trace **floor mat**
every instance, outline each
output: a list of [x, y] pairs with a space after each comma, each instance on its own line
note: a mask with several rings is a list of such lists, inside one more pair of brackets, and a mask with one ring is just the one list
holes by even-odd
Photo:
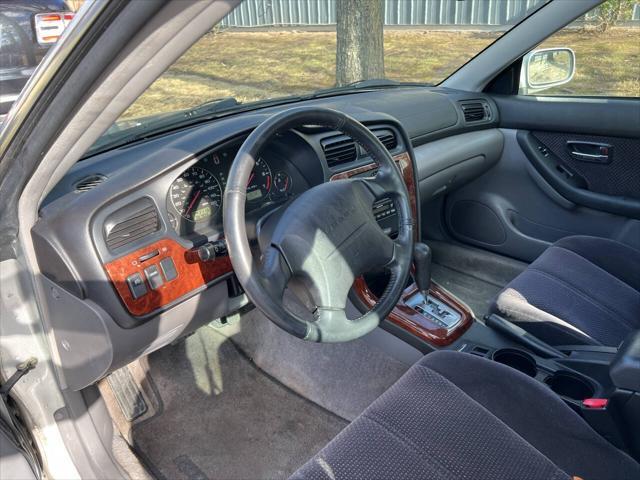
[[[383, 393], [405, 373], [413, 362], [406, 364], [392, 357], [374, 345], [370, 337], [380, 334], [390, 347], [393, 338], [385, 339], [388, 333], [381, 331], [371, 332], [367, 337], [344, 343], [322, 343], [306, 342], [291, 335], [276, 326], [259, 311], [255, 309], [243, 315], [237, 329], [233, 329], [229, 332], [222, 331], [263, 370], [299, 394], [343, 418], [351, 421]], [[420, 352], [416, 351], [416, 359], [421, 358]], [[400, 348], [414, 349], [404, 345]]]
[[527, 267], [526, 263], [474, 248], [433, 241], [429, 241], [433, 254], [432, 277], [435, 281], [458, 297], [470, 307], [477, 318], [481, 318], [488, 312], [493, 299], [501, 290], [507, 284]]
[[148, 356], [151, 377], [162, 403], [160, 413], [133, 426], [133, 444], [158, 478], [175, 479], [265, 479], [286, 478], [318, 451], [344, 427], [347, 422], [294, 393], [259, 370], [227, 339], [208, 326], [178, 344], [164, 348]]
[[460, 272], [439, 264], [433, 262], [432, 267], [432, 277], [434, 281], [463, 301], [473, 312], [476, 318], [480, 319], [488, 313], [492, 300], [502, 288], [502, 286], [478, 279], [470, 275]]

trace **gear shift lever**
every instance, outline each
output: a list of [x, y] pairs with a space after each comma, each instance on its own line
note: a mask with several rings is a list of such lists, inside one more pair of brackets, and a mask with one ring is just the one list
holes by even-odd
[[419, 291], [406, 301], [406, 304], [411, 307], [431, 322], [440, 327], [450, 330], [456, 327], [462, 319], [462, 315], [449, 305], [442, 300], [428, 295], [431, 283], [431, 269], [432, 253], [430, 247], [423, 243], [416, 243], [414, 247], [413, 257], [414, 265], [414, 279]]
[[425, 301], [427, 300], [429, 289], [431, 282], [431, 267], [432, 255], [430, 247], [424, 243], [418, 242], [415, 243], [413, 257], [415, 271], [414, 274], [414, 279], [419, 290], [423, 294]]

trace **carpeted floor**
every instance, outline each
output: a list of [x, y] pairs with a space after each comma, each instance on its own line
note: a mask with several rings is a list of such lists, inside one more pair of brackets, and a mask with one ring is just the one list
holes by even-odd
[[[365, 340], [336, 345], [312, 345], [293, 338], [277, 329], [256, 310], [243, 316], [242, 322], [216, 330], [208, 325], [177, 345], [163, 348], [148, 357], [150, 379], [156, 390], [161, 406], [157, 415], [133, 425], [132, 435], [134, 447], [159, 479], [265, 479], [286, 478], [328, 442], [355, 416], [402, 375], [408, 366], [384, 353]], [[430, 241], [434, 254], [433, 278], [470, 306], [479, 319], [486, 313], [492, 299], [526, 264], [478, 250]], [[286, 386], [268, 375], [274, 375]]]
[[348, 422], [303, 398], [269, 377], [239, 352], [230, 341], [210, 327], [204, 327], [178, 345], [165, 347], [149, 356], [150, 376], [163, 405], [158, 415], [133, 426], [133, 442], [136, 449], [158, 478], [175, 479], [265, 479], [286, 478], [335, 436]]
[[429, 241], [433, 254], [432, 279], [458, 297], [470, 307], [478, 319], [482, 318], [488, 311], [493, 299], [503, 288], [508, 283], [526, 268], [527, 264], [522, 262], [470, 247], [465, 247], [441, 242]]
[[[418, 351], [412, 363], [404, 363], [374, 345], [367, 337], [344, 343], [316, 343], [303, 341], [279, 329], [260, 312], [255, 309], [243, 315], [237, 327], [222, 331], [263, 370], [304, 397], [348, 420], [352, 420], [356, 417], [403, 375], [413, 362], [422, 356]], [[382, 340], [390, 343], [399, 341], [383, 331], [375, 331], [368, 335], [385, 335], [389, 337]], [[414, 351], [408, 344], [402, 344], [402, 348]]]

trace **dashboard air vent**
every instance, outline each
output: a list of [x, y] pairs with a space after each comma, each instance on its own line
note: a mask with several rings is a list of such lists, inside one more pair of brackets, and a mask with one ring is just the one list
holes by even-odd
[[95, 175], [90, 175], [80, 180], [75, 184], [75, 188], [76, 192], [85, 192], [90, 190], [94, 188], [105, 181], [107, 177], [103, 175], [99, 174], [93, 174]]
[[160, 229], [158, 212], [153, 202], [147, 198], [143, 198], [132, 203], [118, 210], [110, 215], [105, 222], [104, 229], [106, 245], [110, 250], [114, 250], [135, 242], [159, 230]]
[[397, 147], [398, 145], [396, 137], [393, 131], [389, 130], [375, 130], [374, 133], [385, 147], [389, 151], [391, 151]]
[[489, 120], [491, 117], [491, 111], [489, 105], [485, 102], [478, 101], [474, 102], [462, 103], [461, 106], [464, 116], [465, 122], [470, 123]]
[[322, 147], [327, 163], [330, 168], [346, 163], [354, 161], [357, 159], [357, 148], [354, 140], [347, 136], [338, 136], [324, 139], [321, 142]]

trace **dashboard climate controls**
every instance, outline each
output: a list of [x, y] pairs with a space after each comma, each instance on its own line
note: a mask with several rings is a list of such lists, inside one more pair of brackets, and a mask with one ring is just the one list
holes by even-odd
[[391, 198], [383, 198], [383, 199], [376, 201], [373, 206], [373, 212], [376, 220], [385, 233], [394, 238], [398, 232], [398, 220], [395, 205]]

